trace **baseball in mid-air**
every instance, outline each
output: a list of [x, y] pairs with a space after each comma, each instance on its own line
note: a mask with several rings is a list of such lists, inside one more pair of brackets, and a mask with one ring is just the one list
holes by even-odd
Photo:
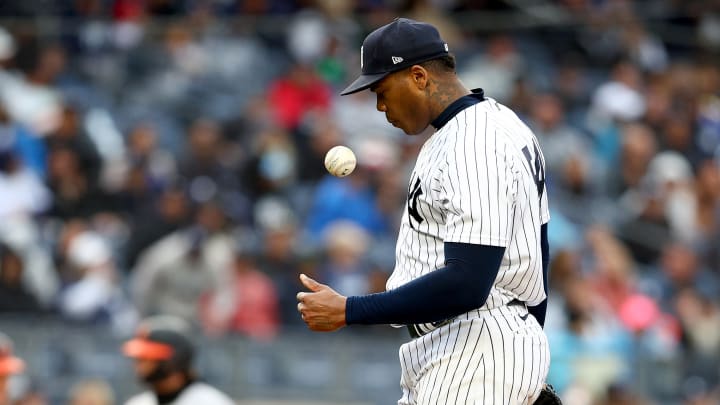
[[329, 173], [337, 177], [344, 177], [352, 173], [356, 166], [357, 161], [354, 152], [346, 146], [339, 145], [330, 149], [326, 154], [324, 164]]

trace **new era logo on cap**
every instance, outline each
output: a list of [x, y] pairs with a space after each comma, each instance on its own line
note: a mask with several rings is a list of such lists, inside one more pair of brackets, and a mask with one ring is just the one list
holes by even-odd
[[448, 46], [442, 39], [437, 29], [429, 24], [405, 18], [398, 18], [390, 23], [375, 30], [366, 37], [361, 47], [361, 75], [340, 94], [345, 95], [366, 89], [379, 81], [390, 73], [433, 59], [448, 55]]

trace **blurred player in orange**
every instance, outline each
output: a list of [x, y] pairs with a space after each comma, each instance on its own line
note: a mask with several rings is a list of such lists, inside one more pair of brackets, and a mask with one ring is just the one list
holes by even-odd
[[0, 332], [0, 405], [10, 405], [10, 400], [8, 390], [8, 380], [12, 375], [21, 373], [25, 368], [25, 364], [23, 360], [13, 355], [13, 344], [11, 339], [6, 335]]
[[200, 404], [217, 405], [234, 405], [233, 400], [218, 389], [198, 379], [193, 367], [195, 347], [189, 336], [189, 327], [182, 319], [169, 316], [156, 316], [144, 320], [138, 328], [136, 336], [124, 344], [122, 349], [125, 355], [135, 360], [135, 371], [139, 379], [151, 389], [129, 399], [125, 405], [196, 405]]

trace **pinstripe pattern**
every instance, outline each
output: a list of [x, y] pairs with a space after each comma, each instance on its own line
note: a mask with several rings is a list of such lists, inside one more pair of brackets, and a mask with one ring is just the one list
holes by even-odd
[[511, 110], [490, 98], [460, 112], [428, 139], [421, 149], [409, 181], [408, 200], [402, 220], [396, 250], [396, 265], [386, 287], [392, 289], [444, 266], [444, 241], [506, 247], [497, 277], [484, 306], [461, 316], [451, 323], [438, 328], [430, 324], [418, 325], [420, 329], [429, 333], [404, 345], [400, 350], [403, 396], [398, 404], [528, 404], [540, 390], [549, 366], [549, 354], [544, 333], [533, 317], [519, 318], [517, 311], [525, 308], [506, 305], [515, 299], [534, 306], [544, 300], [540, 227], [549, 220], [547, 193], [537, 184], [537, 166], [544, 167], [544, 160], [534, 135]]
[[506, 304], [515, 298], [532, 305], [540, 303], [545, 297], [542, 285], [542, 269], [539, 228], [550, 219], [546, 194], [538, 195], [531, 165], [521, 150], [526, 147], [535, 152], [537, 141], [533, 134], [511, 110], [491, 100], [463, 110], [428, 140], [420, 151], [409, 184], [413, 186], [419, 180], [423, 193], [417, 197], [416, 209], [424, 221], [418, 223], [409, 215], [407, 205], [402, 219], [396, 251], [396, 266], [387, 283], [387, 289], [393, 289], [445, 265], [443, 247], [444, 241], [480, 244], [507, 247], [495, 285], [492, 288], [485, 307], [490, 308]]
[[527, 310], [523, 305], [471, 311], [458, 320], [402, 345], [400, 349], [400, 360], [403, 370], [401, 381], [404, 396], [398, 401], [398, 405], [457, 404], [499, 405], [532, 404], [539, 393], [549, 368], [549, 351], [544, 333], [534, 317], [527, 316]]

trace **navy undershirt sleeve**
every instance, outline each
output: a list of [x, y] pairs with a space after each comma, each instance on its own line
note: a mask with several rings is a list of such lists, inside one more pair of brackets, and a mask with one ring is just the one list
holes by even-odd
[[484, 305], [496, 277], [506, 248], [492, 246], [445, 242], [444, 247], [446, 266], [416, 279], [395, 289], [380, 293], [348, 297], [346, 305], [346, 324], [406, 324], [436, 322], [455, 316]]
[[[541, 227], [541, 247], [542, 255], [543, 277], [543, 284], [546, 297], [548, 293], [548, 284], [549, 252], [549, 245], [547, 233], [547, 224], [543, 224]], [[533, 315], [541, 326], [544, 326], [547, 308], [547, 298], [536, 306], [528, 306], [528, 312]]]

